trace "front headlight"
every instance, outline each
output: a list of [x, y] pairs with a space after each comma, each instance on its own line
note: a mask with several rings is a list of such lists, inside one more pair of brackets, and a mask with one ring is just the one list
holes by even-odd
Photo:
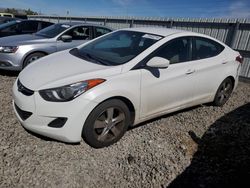
[[39, 93], [44, 100], [54, 102], [66, 102], [74, 99], [82, 94], [88, 90], [104, 82], [106, 80], [102, 79], [91, 79], [93, 80], [88, 80], [60, 87], [56, 88], [48, 89], [39, 91]]
[[19, 46], [0, 46], [0, 53], [15, 53], [17, 51], [18, 47]]

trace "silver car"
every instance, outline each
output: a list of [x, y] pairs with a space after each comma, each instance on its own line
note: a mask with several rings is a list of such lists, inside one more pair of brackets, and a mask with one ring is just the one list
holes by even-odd
[[19, 35], [15, 36], [4, 37], [0, 39], [0, 69], [18, 71], [22, 70], [24, 68], [33, 61], [37, 59], [52, 53], [75, 47], [87, 41], [112, 31], [112, 29], [100, 25], [86, 24], [72, 22], [70, 23], [61, 23], [55, 24], [44, 29], [34, 34]]

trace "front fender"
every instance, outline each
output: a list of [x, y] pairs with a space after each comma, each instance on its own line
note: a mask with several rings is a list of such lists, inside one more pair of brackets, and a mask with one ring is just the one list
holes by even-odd
[[50, 54], [56, 52], [57, 52], [57, 48], [56, 45], [52, 45], [48, 47], [35, 47], [31, 45], [32, 46], [23, 46], [22, 48], [22, 52], [24, 52], [22, 56], [21, 62], [23, 63], [27, 56], [33, 53], [37, 52], [41, 52], [46, 54]]
[[108, 79], [103, 83], [88, 91], [84, 94], [84, 98], [88, 100], [94, 101], [98, 104], [102, 103], [102, 102], [111, 98], [120, 97], [122, 97], [128, 99], [133, 105], [135, 109], [135, 122], [140, 118], [139, 109], [140, 105], [141, 91], [140, 87], [141, 83], [140, 76], [140, 71], [138, 70], [133, 70], [135, 71], [131, 71], [121, 74], [120, 74]]

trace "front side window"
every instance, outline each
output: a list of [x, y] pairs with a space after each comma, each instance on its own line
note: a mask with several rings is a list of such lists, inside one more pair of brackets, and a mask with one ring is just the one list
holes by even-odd
[[90, 43], [78, 49], [72, 54], [84, 59], [101, 64], [112, 66], [119, 65], [123, 64], [129, 61], [158, 41], [163, 37], [161, 36], [139, 32], [129, 31], [117, 31]]
[[64, 34], [64, 35], [68, 35], [72, 37], [72, 40], [90, 40], [92, 38], [91, 35], [91, 30], [89, 26], [81, 26], [73, 28], [65, 33]]
[[194, 37], [193, 40], [193, 52], [192, 56], [193, 60], [197, 60], [202, 59], [213, 57], [219, 54], [223, 51], [224, 48], [225, 47], [220, 44], [212, 40], [206, 38], [198, 37]]
[[172, 64], [183, 62], [190, 61], [190, 38], [188, 37], [182, 37], [180, 38], [174, 39], [168, 42], [164, 45], [158, 50], [154, 53], [154, 56], [156, 56], [164, 58], [169, 60], [171, 65]]

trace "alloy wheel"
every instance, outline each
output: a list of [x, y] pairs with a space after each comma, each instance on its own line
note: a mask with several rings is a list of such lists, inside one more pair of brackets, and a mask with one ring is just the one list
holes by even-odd
[[99, 115], [99, 117], [95, 120], [94, 127], [95, 134], [97, 138], [98, 141], [104, 142], [108, 142], [115, 139], [120, 135], [123, 130], [124, 125], [125, 121], [125, 116], [124, 112], [120, 109], [115, 107], [112, 107], [107, 109]]
[[231, 82], [227, 81], [223, 82], [223, 83], [220, 89], [218, 96], [219, 102], [222, 104], [226, 102], [229, 98], [232, 91], [232, 87]]

